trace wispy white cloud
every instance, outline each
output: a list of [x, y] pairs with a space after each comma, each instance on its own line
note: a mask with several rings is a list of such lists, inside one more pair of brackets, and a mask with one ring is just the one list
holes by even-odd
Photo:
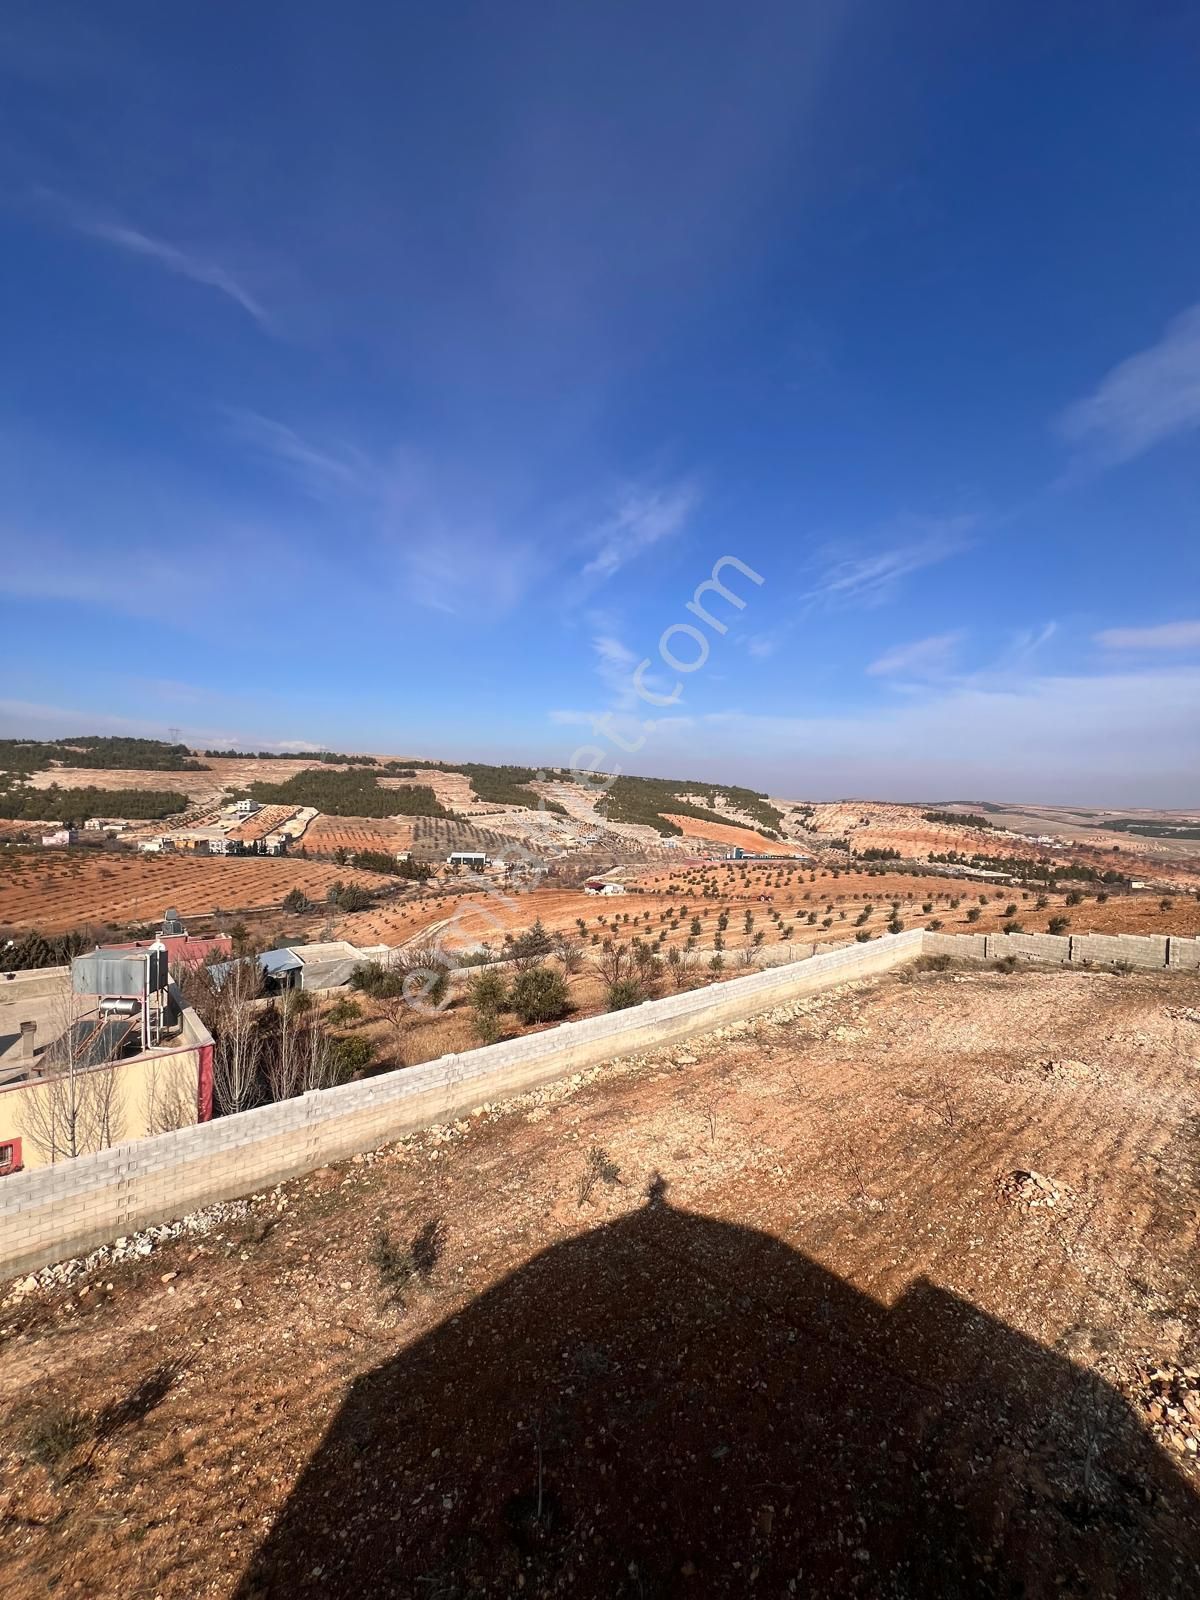
[[866, 670], [869, 676], [894, 676], [903, 675], [922, 678], [941, 675], [948, 669], [964, 636], [960, 631], [932, 636], [893, 648], [868, 665]]
[[1200, 303], [1173, 319], [1158, 342], [1122, 361], [1109, 372], [1092, 393], [1069, 406], [1056, 421], [1060, 436], [1099, 464], [1125, 463], [1173, 436], [1200, 428]]
[[235, 274], [203, 253], [174, 244], [167, 240], [122, 223], [89, 218], [72, 211], [69, 220], [76, 231], [126, 253], [155, 263], [169, 272], [216, 291], [229, 299], [266, 331], [274, 331], [271, 317], [263, 304]]
[[294, 472], [304, 488], [316, 498], [326, 500], [332, 492], [358, 491], [370, 492], [376, 475], [367, 456], [351, 446], [332, 447], [309, 440], [286, 424], [257, 412], [240, 408], [228, 408], [226, 415], [238, 439], [254, 451]]
[[599, 636], [593, 640], [593, 648], [597, 657], [596, 672], [609, 694], [614, 708], [630, 709], [637, 703], [633, 677], [639, 658], [617, 638], [609, 636]]
[[684, 483], [665, 488], [631, 487], [624, 492], [615, 511], [601, 526], [594, 537], [599, 549], [583, 568], [583, 576], [603, 581], [611, 577], [647, 549], [681, 531], [698, 502], [698, 492], [692, 484]]
[[879, 605], [891, 599], [904, 578], [940, 563], [966, 549], [975, 518], [967, 515], [937, 519], [905, 518], [901, 531], [910, 530], [912, 536], [871, 553], [840, 554], [836, 549], [827, 551], [825, 563], [816, 583], [802, 597], [803, 601], [832, 608]]
[[1187, 620], [1140, 628], [1132, 627], [1107, 629], [1095, 634], [1095, 642], [1109, 650], [1152, 651], [1187, 651], [1200, 649], [1200, 620]]
[[1058, 623], [1053, 619], [1038, 627], [1022, 629], [1012, 635], [1007, 646], [983, 676], [993, 683], [1003, 678], [1031, 671], [1036, 658], [1058, 633]]
[[543, 575], [547, 561], [535, 538], [511, 535], [496, 496], [473, 483], [456, 462], [452, 468], [409, 448], [398, 447], [388, 455], [372, 454], [342, 439], [331, 442], [254, 411], [228, 409], [226, 415], [243, 445], [327, 510], [340, 537], [357, 539], [363, 570], [372, 574], [377, 595], [399, 591], [423, 608], [448, 616], [509, 611]]

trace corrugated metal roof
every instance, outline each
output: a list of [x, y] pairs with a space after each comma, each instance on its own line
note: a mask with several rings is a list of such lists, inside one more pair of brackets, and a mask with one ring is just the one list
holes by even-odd
[[299, 970], [303, 964], [299, 957], [289, 948], [266, 951], [257, 958], [264, 972], [274, 975], [281, 972]]

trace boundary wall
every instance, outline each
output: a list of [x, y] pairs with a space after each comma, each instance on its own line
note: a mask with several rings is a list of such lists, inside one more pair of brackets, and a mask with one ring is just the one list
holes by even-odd
[[1074, 966], [1097, 965], [1107, 966], [1124, 965], [1147, 970], [1200, 971], [1200, 939], [1162, 935], [1141, 935], [1088, 933], [1065, 935], [1016, 933], [947, 934], [923, 932], [923, 953], [942, 953], [974, 960], [994, 960], [1009, 957]]
[[0, 1275], [23, 1273], [167, 1219], [260, 1189], [470, 1112], [479, 1103], [509, 1098], [601, 1062], [661, 1048], [847, 981], [884, 974], [929, 953], [981, 961], [1012, 954], [1043, 962], [1123, 961], [1146, 968], [1200, 971], [1200, 940], [1149, 936], [945, 935], [916, 930], [836, 949], [701, 990], [676, 995], [331, 1089], [327, 1089], [0, 1180]]

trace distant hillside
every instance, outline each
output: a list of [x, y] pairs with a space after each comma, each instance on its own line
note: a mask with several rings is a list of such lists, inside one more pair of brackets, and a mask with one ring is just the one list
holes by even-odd
[[[596, 807], [609, 821], [649, 826], [665, 836], [682, 834], [680, 826], [669, 819], [673, 814], [727, 826], [731, 818], [714, 809], [718, 799], [750, 819], [760, 828], [774, 836], [782, 826], [782, 813], [769, 802], [765, 794], [736, 786], [724, 786], [695, 781], [619, 776], [610, 783]], [[709, 804], [704, 808], [683, 796], [700, 794]]]
[[0, 770], [11, 779], [48, 769], [56, 763], [71, 769], [147, 770], [154, 771], [206, 771], [205, 764], [195, 759], [186, 745], [142, 738], [85, 735], [51, 742], [15, 739], [0, 740]]

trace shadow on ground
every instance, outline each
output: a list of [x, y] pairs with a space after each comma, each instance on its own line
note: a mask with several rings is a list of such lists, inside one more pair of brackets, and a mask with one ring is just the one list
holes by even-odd
[[920, 1281], [886, 1309], [770, 1236], [680, 1212], [657, 1196], [636, 1214], [548, 1250], [399, 1356], [357, 1381], [245, 1576], [240, 1597], [285, 1595], [454, 1597], [484, 1594], [647, 1600], [653, 1596], [1130, 1597], [1200, 1594], [1200, 1505], [1112, 1388], [951, 1295]]

